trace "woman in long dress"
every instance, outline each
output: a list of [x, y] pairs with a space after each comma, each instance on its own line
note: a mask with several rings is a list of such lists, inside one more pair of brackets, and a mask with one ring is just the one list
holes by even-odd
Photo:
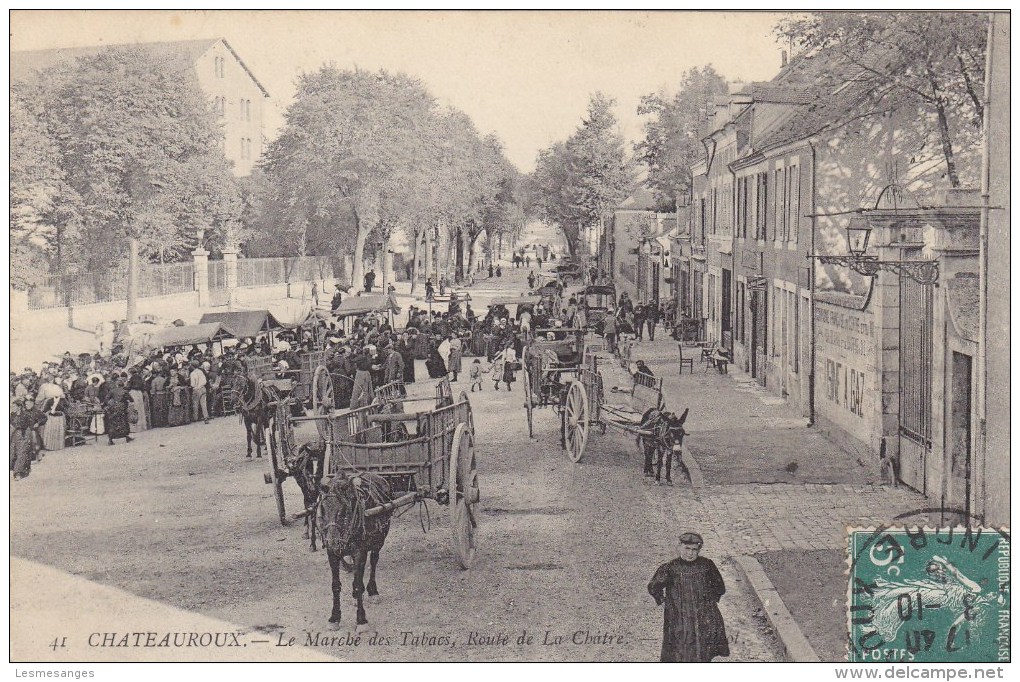
[[125, 438], [128, 443], [133, 440], [130, 436], [130, 426], [128, 414], [128, 403], [133, 401], [129, 394], [119, 382], [111, 388], [104, 404], [104, 411], [109, 445], [114, 445], [114, 439]]
[[149, 408], [149, 404], [144, 389], [145, 388], [144, 381], [140, 373], [136, 372], [131, 375], [128, 385], [130, 395], [138, 414], [138, 419], [136, 423], [129, 425], [131, 432], [138, 432], [150, 429]]
[[168, 411], [167, 422], [168, 426], [178, 426], [186, 423], [186, 413], [188, 406], [188, 402], [184, 387], [180, 385], [179, 375], [175, 373], [171, 375], [169, 389], [167, 394], [168, 400]]
[[455, 333], [451, 333], [449, 339], [449, 356], [447, 364], [449, 372], [453, 374], [452, 381], [458, 381], [458, 375], [462, 370], [462, 360], [463, 344], [461, 340]]
[[166, 387], [167, 379], [161, 372], [154, 375], [150, 383], [149, 393], [152, 422], [152, 427], [163, 427], [167, 425], [167, 392]]

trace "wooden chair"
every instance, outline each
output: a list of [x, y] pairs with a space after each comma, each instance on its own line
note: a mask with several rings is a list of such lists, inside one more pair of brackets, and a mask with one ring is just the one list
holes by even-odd
[[701, 358], [703, 362], [708, 363], [714, 352], [719, 345], [717, 341], [713, 341], [704, 344], [701, 349]]
[[678, 343], [678, 347], [680, 355], [680, 372], [681, 376], [685, 365], [689, 368], [690, 371], [693, 375], [693, 366], [694, 358], [684, 358], [684, 351], [683, 342]]

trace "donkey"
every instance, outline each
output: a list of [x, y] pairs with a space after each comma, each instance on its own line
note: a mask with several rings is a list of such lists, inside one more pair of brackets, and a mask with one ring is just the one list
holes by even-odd
[[241, 415], [246, 430], [247, 450], [246, 459], [252, 459], [252, 447], [253, 439], [256, 446], [256, 458], [261, 458], [263, 449], [266, 445], [266, 432], [270, 427], [275, 414], [271, 404], [277, 401], [278, 397], [274, 390], [252, 377], [239, 374], [232, 379], [231, 388], [237, 396], [237, 408]]
[[[321, 486], [317, 504], [320, 538], [326, 550], [331, 570], [333, 602], [329, 623], [333, 629], [338, 629], [341, 618], [340, 597], [341, 593], [340, 570], [345, 555], [354, 557], [353, 595], [357, 602], [357, 626], [368, 624], [363, 602], [363, 595], [377, 596], [376, 570], [381, 550], [389, 531], [392, 509], [387, 509], [372, 516], [366, 516], [366, 510], [391, 502], [393, 494], [387, 479], [374, 473], [364, 472], [351, 477], [339, 474]], [[366, 588], [364, 574], [369, 556], [371, 564], [369, 580]]]
[[689, 407], [678, 417], [673, 413], [652, 408], [643, 413], [641, 424], [641, 429], [654, 432], [652, 436], [639, 436], [639, 443], [643, 447], [645, 456], [644, 465], [644, 476], [649, 477], [654, 476], [657, 483], [661, 483], [663, 459], [666, 465], [666, 483], [672, 486], [671, 469], [674, 456], [680, 468], [689, 476], [682, 458], [682, 445], [686, 432], [683, 427], [689, 412]]

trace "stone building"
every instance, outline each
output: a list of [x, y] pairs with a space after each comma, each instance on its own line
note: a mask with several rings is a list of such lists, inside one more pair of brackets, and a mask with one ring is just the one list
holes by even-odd
[[219, 115], [224, 127], [223, 151], [227, 159], [233, 162], [234, 175], [241, 177], [248, 176], [264, 150], [265, 142], [264, 121], [269, 94], [244, 62], [225, 39], [213, 39], [100, 46], [12, 52], [10, 56], [11, 82], [33, 79], [40, 71], [56, 64], [116, 48], [141, 47], [159, 56], [172, 58], [184, 69], [192, 69], [213, 110]]

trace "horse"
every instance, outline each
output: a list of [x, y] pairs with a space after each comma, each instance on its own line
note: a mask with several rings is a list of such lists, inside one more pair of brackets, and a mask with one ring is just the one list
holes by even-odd
[[326, 444], [321, 441], [314, 441], [301, 445], [293, 462], [286, 462], [288, 472], [294, 479], [302, 493], [305, 508], [304, 517], [304, 531], [303, 538], [310, 540], [311, 551], [317, 551], [316, 540], [316, 520], [315, 509], [324, 472]]
[[[318, 500], [316, 504], [321, 542], [327, 553], [331, 572], [333, 601], [329, 622], [334, 629], [338, 629], [341, 618], [340, 597], [341, 593], [340, 570], [345, 555], [354, 557], [353, 595], [357, 602], [357, 626], [368, 624], [363, 602], [363, 595], [377, 596], [376, 571], [380, 553], [390, 528], [392, 509], [386, 509], [372, 516], [366, 516], [366, 510], [391, 502], [393, 495], [390, 484], [380, 475], [364, 471], [350, 477], [340, 474], [321, 486]], [[365, 566], [370, 557], [370, 578], [366, 586], [364, 582]]]
[[689, 407], [678, 418], [674, 413], [652, 408], [643, 413], [640, 429], [653, 432], [653, 436], [639, 436], [639, 444], [644, 450], [644, 476], [649, 477], [655, 476], [656, 483], [660, 483], [664, 456], [666, 467], [666, 483], [672, 485], [671, 475], [672, 461], [675, 457], [679, 466], [689, 475], [682, 458], [682, 445], [686, 432], [683, 427], [689, 412]]
[[261, 458], [263, 448], [266, 444], [265, 432], [269, 429], [274, 416], [272, 404], [278, 401], [279, 397], [275, 390], [252, 377], [239, 374], [232, 380], [231, 387], [237, 396], [236, 406], [242, 417], [246, 432], [247, 446], [246, 459], [252, 459], [252, 448], [253, 436], [256, 447], [257, 458]]

